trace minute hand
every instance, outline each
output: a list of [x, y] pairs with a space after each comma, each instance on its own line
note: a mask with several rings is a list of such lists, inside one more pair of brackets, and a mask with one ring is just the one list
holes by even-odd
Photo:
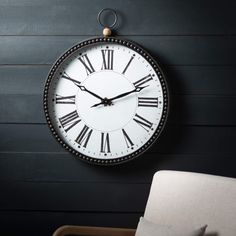
[[145, 87], [136, 87], [135, 89], [125, 93], [121, 94], [109, 99], [109, 101], [113, 101], [120, 98], [124, 97], [132, 93], [139, 92], [146, 87], [148, 86], [143, 86]]
[[95, 97], [101, 100], [103, 100], [103, 98], [98, 95], [87, 89], [83, 86], [76, 84], [76, 86], [77, 86], [82, 90], [80, 91], [85, 91], [89, 93]]
[[83, 86], [81, 86], [79, 81], [76, 80], [71, 78], [65, 71], [63, 76], [66, 80], [67, 79], [71, 81], [79, 88], [80, 88], [81, 91], [85, 91], [89, 93], [97, 98], [101, 100], [103, 100], [103, 98], [96, 94], [90, 91]]

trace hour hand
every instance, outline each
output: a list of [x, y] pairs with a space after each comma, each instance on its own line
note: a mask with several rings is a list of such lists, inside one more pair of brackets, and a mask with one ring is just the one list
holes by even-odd
[[96, 107], [100, 105], [109, 106], [114, 104], [111, 102], [122, 97], [124, 97], [130, 94], [135, 92], [139, 92], [143, 89], [149, 85], [142, 87], [136, 87], [135, 89], [125, 93], [123, 93], [114, 97], [109, 99], [110, 98], [106, 98], [102, 99], [100, 103], [95, 104], [92, 106], [90, 107]]
[[95, 105], [91, 106], [92, 109], [92, 107], [96, 107], [100, 105], [109, 106], [113, 105], [113, 104], [110, 99], [106, 98], [105, 98], [103, 99], [102, 99], [100, 103], [94, 104]]

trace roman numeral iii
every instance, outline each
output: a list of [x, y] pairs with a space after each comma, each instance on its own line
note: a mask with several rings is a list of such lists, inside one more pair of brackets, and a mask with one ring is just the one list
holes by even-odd
[[81, 121], [81, 120], [76, 110], [72, 112], [71, 112], [66, 115], [61, 117], [60, 119], [59, 117], [59, 120], [62, 126], [65, 130], [67, 132], [78, 123]]
[[83, 147], [86, 147], [88, 143], [90, 137], [93, 131], [93, 130], [88, 127], [89, 126], [84, 125], [84, 126], [80, 133], [76, 139], [75, 141], [80, 145], [83, 145]]
[[103, 153], [109, 153], [111, 152], [110, 148], [110, 144], [109, 133], [101, 133], [101, 147], [100, 152]]
[[113, 60], [114, 50], [106, 49], [108, 50], [101, 50], [102, 54], [103, 61], [102, 68], [100, 69], [105, 70], [113, 70]]
[[148, 75], [142, 78], [134, 83], [133, 83], [136, 88], [139, 87], [144, 84], [153, 79], [151, 75], [151, 74]]
[[135, 117], [133, 119], [134, 121], [147, 131], [152, 128], [153, 123], [152, 123], [146, 119], [141, 116], [137, 114], [135, 114]]
[[79, 61], [80, 59], [80, 62], [84, 65], [87, 75], [91, 74], [91, 73], [95, 72], [95, 71], [87, 55], [88, 54], [84, 54], [84, 55], [78, 58]]
[[158, 97], [138, 97], [138, 106], [143, 107], [158, 107]]
[[56, 93], [56, 104], [75, 104], [75, 95], [71, 96], [65, 96], [57, 95]]

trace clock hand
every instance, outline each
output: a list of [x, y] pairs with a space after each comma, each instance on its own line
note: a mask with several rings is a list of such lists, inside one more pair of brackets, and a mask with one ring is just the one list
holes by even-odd
[[78, 84], [74, 84], [82, 90], [80, 91], [85, 91], [97, 98], [101, 100], [101, 101], [105, 100], [103, 98], [91, 91], [85, 88], [85, 87]]
[[130, 94], [135, 92], [139, 92], [146, 87], [148, 87], [148, 84], [147, 86], [141, 87], [136, 87], [135, 89], [125, 93], [121, 94], [109, 99], [107, 98], [103, 99], [100, 103], [95, 104], [92, 106], [90, 107], [96, 107], [103, 104], [106, 106], [108, 105], [112, 105], [112, 103], [111, 102], [122, 97], [124, 97]]
[[132, 93], [139, 92], [143, 89], [148, 86], [149, 85], [142, 87], [136, 87], [135, 89], [125, 93], [121, 94], [109, 99], [111, 101], [113, 101], [122, 97], [124, 97]]
[[71, 81], [78, 87], [82, 90], [80, 91], [85, 91], [98, 98], [98, 99], [103, 100], [103, 98], [102, 98], [98, 95], [87, 89], [83, 86], [81, 86], [79, 81], [72, 79], [65, 71], [63, 76], [66, 80], [67, 79]]
[[91, 105], [91, 109], [92, 107], [96, 107], [103, 104], [105, 106], [113, 105], [110, 99], [106, 98], [102, 99], [103, 100], [99, 103], [95, 104], [92, 106]]

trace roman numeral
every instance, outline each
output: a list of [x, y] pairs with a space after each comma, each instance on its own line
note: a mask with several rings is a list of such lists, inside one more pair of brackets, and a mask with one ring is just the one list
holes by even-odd
[[95, 71], [87, 55], [88, 54], [84, 54], [84, 55], [78, 58], [84, 66], [87, 74], [88, 75], [94, 72], [95, 72]]
[[74, 84], [79, 85], [80, 85], [80, 82], [71, 78], [65, 71], [62, 76], [64, 78], [73, 82]]
[[101, 133], [101, 147], [100, 152], [103, 153], [108, 153], [112, 152], [110, 150], [110, 148], [109, 133]]
[[75, 141], [80, 145], [84, 145], [82, 146], [86, 148], [87, 145], [90, 137], [93, 131], [93, 130], [88, 127], [89, 126], [84, 125], [84, 126], [80, 133], [76, 139]]
[[72, 112], [71, 112], [66, 115], [61, 117], [60, 119], [59, 117], [59, 120], [62, 126], [65, 130], [67, 132], [78, 123], [81, 121], [80, 116], [79, 118], [78, 114], [76, 110]]
[[134, 145], [130, 138], [124, 129], [122, 129], [122, 132], [126, 143], [127, 147], [128, 148], [132, 147]]
[[134, 121], [147, 131], [152, 128], [153, 123], [152, 123], [141, 116], [137, 114], [135, 114], [135, 118], [133, 118]]
[[158, 97], [154, 98], [156, 97], [138, 97], [138, 106], [143, 107], [158, 107]]
[[151, 75], [151, 74], [148, 75], [139, 80], [134, 83], [133, 83], [136, 88], [139, 87], [144, 84], [153, 79]]
[[71, 96], [65, 96], [57, 95], [56, 93], [56, 104], [75, 104], [75, 95]]
[[114, 50], [110, 50], [110, 49], [108, 50], [101, 50], [102, 54], [103, 62], [102, 68], [100, 69], [105, 70], [103, 69], [108, 70], [113, 70], [113, 60]]
[[134, 56], [132, 56], [129, 61], [125, 68], [124, 69], [122, 73], [123, 74], [125, 74], [126, 70], [127, 70], [131, 63], [134, 58]]

